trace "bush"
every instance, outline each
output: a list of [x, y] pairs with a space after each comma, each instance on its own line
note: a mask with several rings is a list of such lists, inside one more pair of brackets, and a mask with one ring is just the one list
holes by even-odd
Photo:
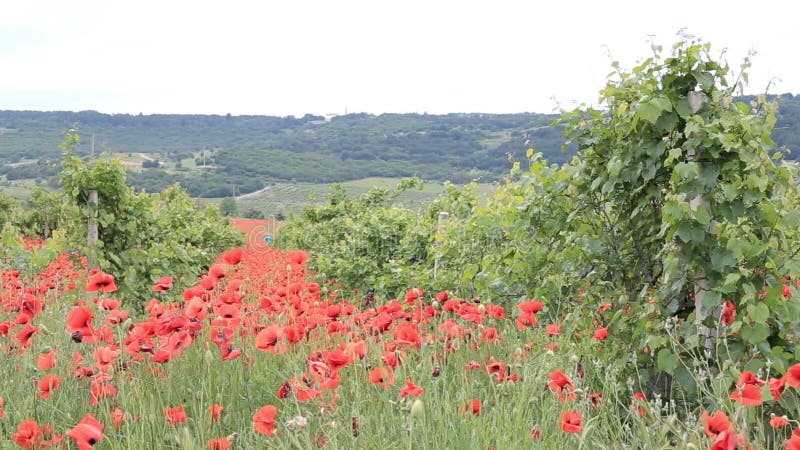
[[[174, 277], [177, 285], [187, 286], [195, 281], [198, 275], [208, 267], [216, 254], [241, 243], [241, 236], [215, 208], [198, 209], [192, 199], [176, 184], [155, 195], [134, 192], [125, 182], [125, 168], [118, 160], [100, 159], [87, 164], [72, 153], [80, 137], [72, 130], [63, 145], [66, 149], [61, 176], [65, 194], [72, 207], [79, 208], [82, 214], [81, 225], [72, 230], [71, 241], [76, 248], [84, 249], [87, 218], [94, 213], [97, 217], [99, 240], [95, 249], [86, 249], [85, 254], [94, 255], [97, 266], [110, 273], [119, 274], [118, 284], [121, 296], [136, 300], [140, 306], [151, 297], [151, 292], [141, 287], [151, 285], [158, 277], [168, 273]], [[90, 189], [97, 189], [99, 201], [96, 212], [87, 203]]]

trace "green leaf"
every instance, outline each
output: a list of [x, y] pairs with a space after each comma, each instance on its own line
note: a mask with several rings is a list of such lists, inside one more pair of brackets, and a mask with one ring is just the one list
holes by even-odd
[[685, 242], [690, 243], [692, 242], [700, 244], [704, 242], [706, 233], [705, 227], [700, 226], [694, 223], [688, 223], [684, 222], [684, 223], [679, 224], [676, 234]]
[[693, 115], [690, 104], [686, 98], [682, 98], [675, 102], [675, 109], [682, 119]]
[[740, 331], [740, 336], [745, 343], [752, 344], [757, 344], [765, 340], [770, 334], [770, 328], [766, 325], [757, 323], [757, 324], [743, 324]]
[[767, 321], [770, 315], [769, 307], [763, 303], [757, 303], [755, 304], [751, 303], [747, 305], [746, 310], [749, 317], [752, 321], [758, 324], [766, 324]]
[[[722, 305], [722, 301], [721, 294], [717, 292], [713, 291], [706, 291], [702, 293], [701, 310], [701, 314], [705, 317], [713, 313], [716, 313], [716, 310]], [[700, 294], [696, 294], [699, 296]]]
[[703, 204], [699, 204], [694, 212], [694, 216], [696, 221], [701, 224], [707, 226], [711, 223], [711, 217], [707, 206]]
[[[717, 272], [724, 272], [727, 268], [732, 267], [736, 264], [736, 260], [726, 248], [714, 248], [710, 253], [712, 268]], [[731, 273], [726, 276], [725, 284], [730, 285], [736, 282], [742, 276], [738, 273]]]
[[612, 158], [607, 165], [607, 170], [610, 177], [617, 177], [622, 169], [623, 165], [622, 161], [618, 158]]
[[714, 88], [715, 84], [715, 80], [713, 75], [707, 72], [695, 72], [693, 75], [700, 86], [702, 90], [707, 92]]
[[663, 112], [672, 110], [672, 105], [669, 99], [663, 96], [658, 96], [650, 99], [639, 104], [637, 111], [638, 116], [654, 125]]
[[696, 392], [697, 388], [696, 380], [696, 376], [692, 373], [684, 366], [680, 364], [675, 371], [674, 378], [679, 384], [683, 389], [686, 393], [692, 393]]
[[671, 165], [675, 161], [682, 159], [683, 151], [681, 147], [676, 147], [669, 150], [668, 155], [664, 162], [664, 165], [667, 166]]
[[677, 174], [681, 179], [692, 179], [696, 178], [699, 174], [699, 169], [697, 163], [693, 162], [688, 163], [684, 162], [679, 162], [673, 169], [673, 173]]
[[669, 348], [663, 348], [659, 350], [657, 357], [657, 364], [658, 368], [672, 375], [677, 367], [679, 362], [679, 357], [673, 353]]

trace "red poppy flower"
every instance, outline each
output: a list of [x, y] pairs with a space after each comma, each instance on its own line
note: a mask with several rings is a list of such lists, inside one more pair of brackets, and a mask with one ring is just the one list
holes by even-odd
[[742, 448], [746, 445], [746, 440], [742, 434], [736, 434], [733, 430], [721, 432], [712, 445], [709, 450], [736, 450]]
[[336, 372], [346, 365], [353, 363], [353, 355], [347, 355], [344, 350], [340, 349], [335, 349], [325, 354], [325, 360], [329, 367], [330, 367], [331, 371]]
[[45, 371], [55, 367], [56, 363], [56, 350], [52, 348], [49, 352], [41, 353], [37, 356], [37, 366], [40, 370]]
[[546, 335], [549, 336], [555, 336], [560, 334], [562, 326], [562, 324], [548, 324], [546, 328]]
[[19, 446], [24, 449], [33, 449], [37, 444], [41, 436], [41, 431], [39, 425], [35, 420], [28, 419], [22, 421], [17, 428], [17, 432], [11, 436], [11, 439]]
[[736, 315], [736, 306], [731, 300], [726, 300], [725, 307], [723, 312], [721, 318], [722, 323], [726, 326], [730, 326], [735, 319]]
[[606, 339], [608, 334], [608, 328], [606, 327], [602, 327], [597, 329], [596, 329], [593, 336], [593, 339], [601, 341]]
[[507, 375], [508, 370], [505, 362], [501, 361], [492, 361], [486, 365], [486, 371], [496, 382], [500, 382], [504, 381]]
[[106, 398], [116, 396], [118, 392], [115, 386], [106, 379], [100, 378], [96, 378], [91, 384], [89, 405], [95, 405]]
[[129, 317], [130, 313], [128, 310], [112, 310], [106, 317], [103, 322], [113, 325], [117, 325], [122, 323]]
[[296, 265], [302, 265], [306, 263], [310, 258], [309, 254], [307, 252], [300, 250], [295, 251], [290, 251], [287, 255], [290, 261]]
[[259, 409], [253, 417], [253, 425], [255, 430], [259, 433], [268, 436], [272, 436], [275, 428], [275, 418], [277, 414], [277, 408], [272, 405], [266, 405]]
[[152, 287], [152, 291], [159, 292], [168, 290], [172, 287], [174, 279], [173, 277], [161, 276]]
[[760, 388], [754, 384], [747, 384], [737, 387], [730, 395], [731, 400], [747, 406], [758, 406], [762, 405], [762, 393]]
[[290, 392], [291, 392], [291, 386], [289, 382], [285, 381], [281, 386], [277, 392], [277, 396], [279, 399], [283, 399], [288, 397]]
[[424, 389], [414, 384], [410, 379], [406, 379], [405, 382], [406, 387], [400, 390], [400, 396], [403, 397], [410, 395], [415, 397], [419, 397], [423, 392], [424, 394]]
[[111, 345], [113, 346], [105, 346], [97, 348], [93, 353], [93, 355], [96, 361], [96, 366], [103, 372], [108, 372], [118, 356], [120, 356], [122, 352], [118, 347]]
[[569, 433], [579, 433], [582, 429], [582, 417], [581, 413], [573, 411], [564, 411], [561, 416], [561, 421], [560, 426], [563, 431]]
[[488, 343], [496, 341], [499, 337], [499, 335], [496, 328], [492, 327], [488, 327], [481, 330], [481, 337], [483, 341]]
[[795, 428], [792, 433], [792, 434], [783, 447], [788, 450], [800, 450], [800, 433], [798, 428]]
[[790, 424], [790, 423], [785, 416], [775, 416], [770, 419], [770, 426], [775, 429], [782, 428]]
[[312, 442], [319, 448], [324, 448], [327, 444], [327, 439], [325, 435], [313, 435], [312, 438]]
[[796, 388], [800, 387], [800, 362], [790, 367], [785, 375], [785, 383], [792, 387]]
[[224, 407], [218, 404], [212, 404], [208, 409], [208, 411], [210, 415], [212, 421], [217, 421], [220, 419], [220, 415]]
[[4, 403], [4, 399], [1, 395], [0, 398], [0, 419], [2, 419], [6, 417], [6, 413], [3, 408]]
[[223, 264], [213, 264], [210, 268], [208, 273], [209, 277], [214, 278], [218, 280], [226, 276], [227, 270], [227, 265]]
[[631, 407], [637, 414], [641, 416], [645, 416], [647, 412], [643, 405], [647, 405], [645, 394], [641, 392], [636, 392], [633, 396], [633, 401]]
[[210, 291], [214, 289], [218, 283], [219, 279], [206, 275], [202, 276], [199, 284], [205, 291]]
[[216, 439], [212, 439], [208, 441], [207, 448], [213, 450], [228, 450], [232, 447], [232, 442], [226, 437]]
[[180, 406], [172, 408], [168, 408], [163, 411], [168, 423], [172, 425], [185, 422], [188, 418], [184, 410], [184, 405], [180, 405]]
[[92, 321], [94, 317], [93, 311], [87, 307], [75, 307], [68, 315], [66, 319], [67, 327], [67, 331], [70, 333], [80, 332], [84, 335], [92, 334], [93, 330], [92, 325]]
[[369, 382], [387, 388], [395, 383], [394, 375], [392, 371], [382, 366], [374, 369], [370, 372], [368, 379]]
[[116, 429], [119, 429], [124, 421], [126, 417], [124, 412], [118, 407], [117, 406], [111, 414], [112, 423]]
[[49, 398], [52, 392], [58, 389], [62, 377], [51, 374], [47, 374], [38, 382], [38, 386], [40, 393], [39, 397], [43, 399]]
[[470, 413], [473, 415], [479, 415], [481, 408], [481, 401], [478, 399], [470, 399], [461, 409], [461, 413]]
[[774, 401], [778, 402], [782, 395], [785, 389], [785, 380], [782, 376], [782, 378], [771, 378], [769, 382], [769, 389]]
[[550, 373], [550, 381], [548, 384], [551, 390], [557, 394], [560, 401], [567, 402], [574, 400], [577, 396], [575, 392], [574, 385], [570, 378], [559, 369]]
[[410, 322], [403, 322], [398, 324], [394, 332], [394, 338], [397, 343], [405, 346], [419, 348], [421, 344], [419, 331], [414, 323]]
[[762, 386], [767, 383], [763, 380], [759, 379], [753, 372], [749, 371], [743, 371], [740, 375], [735, 385], [739, 387], [749, 384], [757, 385], [758, 386]]
[[15, 338], [19, 343], [21, 347], [28, 347], [30, 344], [29, 340], [33, 335], [41, 329], [33, 326], [30, 323], [26, 323], [23, 327], [15, 336]]
[[262, 351], [278, 354], [282, 352], [282, 348], [278, 347], [283, 335], [283, 329], [279, 326], [275, 324], [272, 324], [260, 331], [255, 338], [255, 344], [256, 348]]
[[709, 415], [707, 411], [702, 411], [701, 418], [705, 424], [705, 430], [708, 437], [715, 439], [722, 433], [725, 432], [731, 433], [733, 430], [733, 425], [725, 412], [721, 411], [716, 411], [713, 415]]
[[237, 247], [233, 249], [222, 255], [222, 258], [227, 264], [234, 265], [238, 264], [243, 258], [244, 252], [242, 248]]
[[523, 302], [517, 305], [517, 308], [524, 313], [534, 314], [540, 311], [543, 307], [543, 303], [535, 300], [528, 300], [530, 301]]
[[523, 313], [517, 317], [515, 322], [516, 326], [520, 331], [524, 331], [530, 326], [535, 326], [538, 322], [536, 315], [532, 313]]
[[782, 291], [782, 296], [787, 299], [791, 297], [791, 290], [789, 285], [784, 283]]
[[113, 275], [107, 274], [99, 271], [92, 275], [91, 275], [87, 285], [86, 292], [93, 292], [98, 291], [106, 293], [115, 292], [117, 289]]
[[101, 441], [104, 437], [104, 427], [95, 417], [88, 413], [75, 427], [65, 433], [75, 441], [79, 450], [91, 450], [94, 444]]
[[603, 398], [603, 393], [601, 392], [590, 392], [587, 394], [587, 398], [589, 399], [591, 407], [594, 409], [598, 408]]
[[405, 299], [407, 303], [412, 303], [423, 295], [424, 293], [422, 289], [418, 287], [415, 287], [408, 290], [405, 296]]
[[99, 301], [100, 307], [104, 310], [112, 311], [117, 309], [121, 306], [121, 302], [117, 299], [111, 298], [105, 298]]

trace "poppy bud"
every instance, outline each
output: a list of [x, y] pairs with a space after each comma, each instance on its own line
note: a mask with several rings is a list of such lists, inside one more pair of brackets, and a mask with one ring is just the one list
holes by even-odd
[[433, 377], [437, 377], [440, 375], [441, 371], [441, 367], [437, 365], [436, 367], [435, 365], [432, 375]]
[[411, 407], [410, 412], [411, 417], [415, 417], [419, 418], [424, 417], [424, 403], [419, 399], [415, 399]]

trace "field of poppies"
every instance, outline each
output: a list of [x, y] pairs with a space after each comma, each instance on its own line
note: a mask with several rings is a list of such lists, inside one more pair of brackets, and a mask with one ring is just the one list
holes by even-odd
[[[62, 192], [39, 195], [32, 210], [0, 216], [0, 448], [155, 449], [518, 449], [800, 449], [800, 218], [799, 165], [785, 161], [771, 139], [777, 105], [762, 95], [748, 104], [736, 97], [744, 76], [733, 77], [727, 63], [714, 61], [708, 44], [684, 34], [666, 59], [655, 46], [651, 57], [629, 71], [616, 66], [600, 96], [605, 109], [577, 109], [558, 120], [580, 152], [570, 164], [552, 165], [530, 147], [526, 167], [516, 162], [504, 183], [480, 202], [471, 188], [444, 187], [444, 194], [419, 213], [401, 208], [394, 200], [421, 180], [404, 180], [394, 190], [374, 189], [354, 199], [340, 187], [279, 229], [271, 248], [263, 237], [276, 231], [271, 223], [239, 222], [247, 239], [236, 233], [214, 208], [199, 209], [177, 186], [155, 196], [134, 192], [126, 185], [124, 166], [112, 160], [84, 161], [73, 153], [80, 139], [72, 129], [63, 144]], [[97, 217], [99, 243], [86, 245], [87, 225]], [[86, 206], [90, 186], [98, 190], [98, 210]], [[103, 270], [88, 267], [87, 255]]]
[[[80, 255], [63, 253], [38, 273], [26, 275], [13, 267], [3, 270], [0, 321], [0, 447], [5, 448], [165, 448], [184, 449], [273, 448], [500, 449], [523, 448], [778, 448], [800, 448], [800, 435], [791, 432], [797, 417], [774, 416], [767, 424], [756, 411], [785, 397], [796, 399], [800, 380], [800, 365], [793, 366], [784, 377], [763, 380], [751, 372], [743, 372], [732, 392], [710, 392], [707, 403], [724, 404], [724, 409], [696, 411], [642, 393], [641, 387], [618, 377], [620, 370], [597, 357], [608, 340], [608, 328], [598, 327], [592, 336], [564, 335], [561, 323], [540, 323], [538, 314], [552, 306], [533, 299], [509, 308], [411, 287], [401, 299], [382, 299], [356, 292], [339, 296], [334, 281], [321, 285], [307, 280], [306, 251], [281, 252], [258, 243], [224, 252], [194, 286], [176, 292], [168, 275], [141, 289], [153, 295], [142, 315], [136, 315], [115, 297], [115, 276], [95, 270], [88, 272]], [[36, 253], [42, 242], [30, 241], [28, 251]]]

